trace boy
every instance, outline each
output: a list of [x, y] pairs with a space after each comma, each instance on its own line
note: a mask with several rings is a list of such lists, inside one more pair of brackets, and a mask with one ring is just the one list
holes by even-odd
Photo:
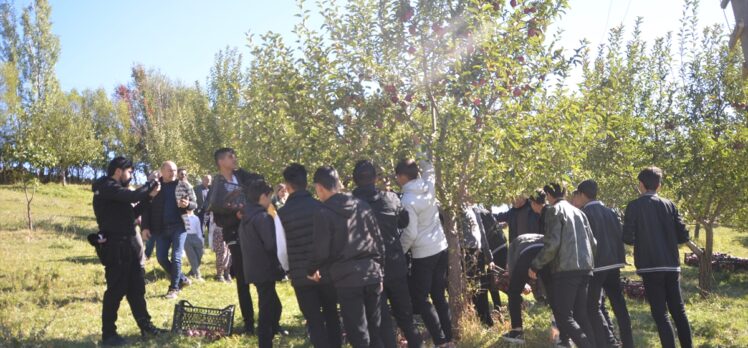
[[668, 309], [676, 326], [681, 347], [692, 347], [691, 331], [680, 289], [680, 263], [678, 245], [689, 241], [688, 231], [675, 205], [670, 201], [657, 195], [662, 183], [662, 170], [656, 167], [647, 167], [638, 174], [640, 197], [628, 204], [625, 212], [623, 230], [623, 242], [634, 246], [634, 256], [637, 273], [642, 277], [647, 299], [650, 305], [651, 313], [657, 326], [661, 343], [664, 348], [675, 347], [675, 338], [667, 314]]
[[187, 237], [185, 243], [185, 251], [191, 267], [190, 271], [187, 275], [198, 280], [202, 280], [200, 269], [201, 262], [204, 252], [204, 238], [202, 229], [202, 225], [199, 218], [194, 214], [193, 210], [188, 209], [186, 214], [188, 223]]
[[260, 348], [272, 347], [272, 340], [279, 323], [282, 309], [275, 287], [275, 282], [281, 280], [284, 274], [278, 259], [274, 220], [267, 210], [271, 203], [272, 188], [263, 180], [258, 180], [249, 184], [245, 191], [247, 203], [243, 210], [242, 218], [238, 233], [238, 238], [241, 251], [244, 256], [242, 265], [243, 277], [237, 277], [237, 281], [244, 279], [249, 284], [254, 284], [257, 290], [259, 311], [257, 330], [258, 344]]

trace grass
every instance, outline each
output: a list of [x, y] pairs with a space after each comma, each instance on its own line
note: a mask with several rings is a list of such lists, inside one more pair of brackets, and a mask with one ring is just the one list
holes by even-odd
[[[36, 229], [32, 232], [25, 229], [23, 192], [19, 186], [0, 186], [0, 336], [0, 346], [93, 347], [99, 343], [101, 302], [105, 287], [103, 267], [98, 263], [93, 250], [85, 241], [85, 235], [96, 230], [91, 207], [91, 194], [87, 186], [62, 186], [52, 184], [41, 186], [33, 205]], [[697, 269], [683, 266], [683, 291], [696, 345], [704, 347], [748, 347], [748, 273], [716, 274], [717, 289], [712, 297], [703, 300], [697, 293]], [[124, 300], [117, 321], [119, 332], [139, 346], [216, 347], [256, 346], [256, 339], [235, 336], [212, 342], [192, 338], [169, 336], [145, 342], [138, 341], [137, 329], [127, 304]], [[156, 325], [170, 328], [175, 301], [162, 298], [169, 284], [164, 273], [153, 259], [146, 266], [148, 284], [146, 288], [148, 307]], [[291, 337], [275, 338], [275, 347], [308, 347], [301, 316], [290, 284], [283, 282], [277, 286], [283, 305], [282, 325], [291, 331]], [[221, 307], [237, 303], [235, 285], [206, 280], [182, 291], [181, 298], [200, 306]], [[486, 330], [475, 321], [464, 322], [460, 347], [510, 347], [499, 338], [508, 328], [508, 322]], [[536, 304], [530, 299], [525, 316], [526, 335], [529, 347], [549, 347], [549, 310]], [[659, 346], [658, 337], [646, 303], [642, 301], [628, 300], [637, 347]], [[715, 250], [748, 258], [748, 235], [726, 228], [717, 228]], [[208, 280], [214, 275], [214, 254], [207, 251], [202, 271]], [[630, 268], [626, 268], [626, 276], [637, 279]], [[241, 315], [238, 310], [234, 322], [242, 323]]]

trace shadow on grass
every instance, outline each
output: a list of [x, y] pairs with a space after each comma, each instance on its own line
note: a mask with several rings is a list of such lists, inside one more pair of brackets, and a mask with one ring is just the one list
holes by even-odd
[[86, 256], [80, 255], [82, 256], [73, 256], [69, 257], [59, 260], [60, 261], [69, 262], [77, 264], [86, 265], [99, 265], [101, 264], [99, 259], [95, 256], [91, 256], [91, 255]]
[[85, 218], [74, 217], [76, 218], [71, 218], [66, 222], [55, 221], [54, 217], [41, 220], [35, 222], [35, 228], [49, 231], [53, 231], [59, 234], [72, 236], [77, 240], [86, 240], [87, 235], [98, 232], [96, 228], [86, 226], [80, 223], [84, 219], [91, 219], [87, 217]]

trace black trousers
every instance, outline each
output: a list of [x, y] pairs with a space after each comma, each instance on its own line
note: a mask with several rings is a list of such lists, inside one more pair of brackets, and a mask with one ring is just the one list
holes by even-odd
[[[507, 265], [507, 248], [503, 248], [493, 253], [494, 263], [501, 268], [506, 269]], [[498, 288], [489, 287], [489, 291], [493, 304], [493, 308], [498, 311], [501, 306], [501, 300]]]
[[[508, 291], [508, 295], [509, 299], [508, 306], [511, 322], [512, 329], [519, 329], [523, 328], [523, 324], [521, 307], [523, 300], [522, 295], [525, 285], [529, 280], [528, 271], [532, 262], [542, 248], [534, 248], [526, 251], [520, 255], [510, 274], [510, 279]], [[538, 275], [544, 282], [548, 274], [542, 273]]]
[[275, 288], [275, 281], [268, 281], [270, 282], [256, 283], [254, 284], [257, 290], [258, 296], [258, 305], [259, 309], [257, 330], [258, 344], [260, 348], [271, 348], [273, 337], [279, 324], [282, 311], [282, 306]]
[[605, 316], [602, 305], [604, 300], [603, 291], [610, 301], [612, 309], [617, 319], [622, 343], [624, 348], [633, 348], [633, 336], [631, 326], [631, 320], [620, 283], [620, 268], [599, 272], [595, 272], [590, 282], [588, 290], [588, 300], [587, 305], [589, 317], [594, 333], [596, 347], [604, 347], [616, 341], [613, 330]]
[[101, 259], [105, 260], [105, 276], [107, 287], [103, 297], [102, 320], [102, 335], [104, 339], [116, 334], [116, 322], [121, 301], [126, 297], [134, 317], [139, 327], [143, 327], [151, 322], [151, 318], [148, 312], [145, 297], [145, 287], [144, 270], [140, 263], [140, 246], [136, 245], [135, 238], [130, 240], [110, 241], [102, 249], [106, 256]]
[[381, 315], [381, 283], [357, 287], [336, 287], [338, 301], [340, 306], [343, 322], [348, 340], [353, 348], [368, 348], [370, 347], [379, 348], [383, 347], [380, 335]]
[[249, 289], [249, 284], [245, 281], [242, 266], [242, 254], [240, 246], [237, 242], [236, 244], [228, 245], [231, 253], [231, 272], [235, 279], [240, 309], [243, 317], [245, 330], [248, 332], [254, 332], [254, 309], [251, 296]]
[[338, 315], [336, 289], [330, 284], [321, 284], [317, 285], [295, 286], [294, 289], [299, 307], [306, 320], [312, 345], [316, 348], [340, 348], [342, 345], [342, 340], [340, 323]]
[[[447, 273], [448, 267], [448, 251], [445, 250], [437, 254], [426, 258], [412, 259], [412, 264], [410, 282], [414, 310], [420, 314], [436, 346], [452, 341], [452, 330], [450, 309], [446, 299]], [[429, 302], [429, 295], [433, 303]]]
[[[413, 316], [413, 306], [406, 276], [400, 278], [390, 279], [385, 277], [384, 290], [382, 295], [381, 328], [380, 330], [384, 347], [389, 348], [395, 348], [399, 347], [396, 336], [396, 330], [394, 326], [392, 316], [408, 342], [408, 348], [420, 348], [423, 344], [422, 338], [415, 326]], [[387, 304], [389, 299], [389, 307]]]
[[675, 347], [675, 340], [673, 331], [667, 313], [669, 311], [675, 323], [680, 344], [682, 348], [689, 348], [693, 346], [691, 331], [680, 289], [680, 272], [654, 272], [641, 274], [647, 299], [649, 303], [652, 316], [656, 324], [662, 347], [665, 348]]
[[590, 348], [594, 346], [594, 338], [588, 317], [587, 304], [587, 296], [588, 284], [590, 279], [590, 275], [564, 274], [553, 274], [552, 287], [552, 305], [554, 316], [560, 331], [570, 337], [579, 348]]
[[488, 290], [490, 282], [488, 273], [486, 271], [486, 264], [484, 256], [481, 250], [477, 249], [465, 249], [465, 260], [464, 265], [467, 278], [474, 290], [472, 301], [475, 309], [481, 322], [485, 325], [490, 327], [494, 325], [491, 313], [488, 297]]

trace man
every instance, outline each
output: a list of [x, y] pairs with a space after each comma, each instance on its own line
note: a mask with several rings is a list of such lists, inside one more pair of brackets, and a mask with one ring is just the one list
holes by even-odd
[[230, 148], [222, 148], [215, 151], [214, 157], [219, 173], [214, 176], [215, 181], [211, 191], [208, 211], [211, 211], [216, 224], [222, 228], [222, 242], [226, 243], [231, 254], [231, 272], [236, 279], [236, 284], [240, 308], [244, 321], [245, 334], [254, 335], [254, 311], [248, 283], [244, 278], [242, 252], [238, 242], [237, 232], [241, 219], [241, 211], [244, 206], [242, 188], [249, 186], [252, 182], [265, 179], [260, 175], [239, 169], [235, 151]]
[[[448, 258], [447, 243], [439, 216], [438, 202], [435, 191], [435, 175], [433, 167], [428, 161], [421, 161], [421, 167], [424, 171], [421, 178], [418, 164], [413, 159], [403, 159], [395, 167], [396, 180], [403, 190], [402, 203], [408, 213], [409, 222], [400, 239], [404, 252], [410, 251], [412, 255], [412, 262], [410, 283], [414, 309], [422, 318], [436, 346], [451, 346], [453, 337], [450, 312], [445, 293], [447, 281]], [[429, 295], [433, 303], [429, 302]]]
[[272, 188], [263, 180], [257, 180], [245, 188], [247, 199], [247, 204], [242, 215], [242, 221], [239, 228], [239, 243], [243, 256], [243, 278], [249, 283], [254, 284], [257, 290], [259, 311], [257, 328], [258, 344], [259, 348], [271, 348], [275, 328], [279, 326], [282, 309], [281, 303], [275, 288], [276, 282], [282, 279], [284, 274], [278, 259], [278, 244], [276, 238], [274, 220], [267, 210], [271, 203]]
[[186, 169], [184, 168], [179, 168], [177, 172], [177, 176], [179, 181], [185, 182], [189, 182], [188, 178], [188, 174]]
[[317, 283], [307, 278], [307, 272], [310, 266], [314, 249], [314, 239], [313, 218], [316, 211], [321, 208], [321, 203], [312, 197], [311, 193], [307, 189], [307, 172], [304, 166], [295, 163], [288, 166], [283, 172], [283, 176], [289, 195], [285, 204], [277, 212], [285, 231], [287, 251], [289, 262], [289, 278], [294, 289], [299, 307], [306, 320], [311, 343], [316, 348], [338, 348], [342, 346], [340, 322], [338, 315], [336, 293], [327, 266], [320, 269], [321, 280]]
[[197, 208], [195, 213], [201, 221], [201, 225], [205, 226], [208, 223], [205, 218], [205, 211], [207, 207], [208, 197], [212, 181], [212, 175], [206, 175], [202, 177], [201, 183], [195, 187], [195, 193], [197, 197]]
[[618, 321], [620, 332], [621, 342], [624, 348], [633, 348], [633, 338], [630, 317], [620, 283], [620, 269], [625, 267], [625, 253], [623, 241], [621, 221], [616, 213], [611, 209], [604, 206], [601, 202], [597, 200], [598, 186], [594, 180], [585, 180], [576, 187], [578, 192], [577, 199], [589, 221], [591, 229], [597, 243], [597, 251], [595, 257], [593, 276], [588, 289], [588, 304], [589, 316], [594, 332], [597, 347], [616, 346], [617, 342], [601, 308], [604, 293], [610, 301], [614, 313]]
[[[490, 211], [484, 208], [480, 207], [476, 209], [476, 213], [480, 218], [484, 228], [488, 243], [492, 256], [494, 264], [500, 267], [505, 268], [507, 264], [508, 243], [501, 226]], [[501, 313], [501, 301], [498, 288], [491, 286], [490, 285], [489, 290], [493, 304], [493, 310]]]
[[281, 183], [276, 186], [275, 191], [272, 198], [272, 203], [276, 209], [280, 209], [286, 203], [289, 193], [285, 184]]
[[651, 313], [656, 324], [662, 346], [666, 348], [675, 347], [675, 337], [667, 315], [668, 310], [675, 323], [681, 347], [692, 347], [691, 331], [680, 289], [680, 264], [678, 244], [686, 243], [690, 240], [688, 231], [674, 203], [657, 195], [662, 183], [662, 170], [656, 167], [648, 167], [638, 174], [640, 197], [628, 204], [624, 214], [623, 237], [624, 243], [634, 246], [634, 258], [637, 272], [642, 278], [647, 299], [650, 305]]
[[335, 287], [348, 340], [354, 348], [382, 347], [380, 332], [381, 315], [380, 300], [382, 289], [384, 258], [384, 247], [375, 216], [368, 204], [351, 196], [339, 193], [341, 184], [336, 170], [328, 166], [318, 168], [314, 175], [314, 182], [317, 195], [323, 203], [316, 211], [314, 217], [314, 250], [312, 260], [308, 269], [308, 278], [316, 282], [321, 280], [320, 269], [329, 268], [330, 276]]
[[[353, 191], [353, 196], [367, 202], [375, 213], [381, 235], [385, 245], [384, 290], [382, 301], [382, 318], [381, 333], [384, 346], [388, 348], [397, 348], [397, 341], [392, 320], [393, 314], [398, 326], [402, 331], [410, 348], [422, 347], [423, 341], [413, 322], [413, 308], [407, 281], [408, 268], [400, 241], [400, 229], [405, 228], [409, 223], [408, 214], [402, 206], [396, 193], [378, 190], [375, 185], [378, 178], [374, 164], [367, 160], [361, 160], [354, 166], [353, 179], [357, 187]], [[390, 308], [386, 305], [389, 298]]]
[[552, 279], [552, 304], [554, 316], [561, 332], [569, 336], [579, 348], [590, 348], [594, 346], [594, 338], [587, 314], [587, 288], [594, 265], [594, 253], [597, 246], [585, 214], [565, 200], [565, 190], [559, 183], [552, 183], [543, 187], [550, 205], [547, 209], [543, 220], [544, 228], [543, 248], [532, 262], [528, 274], [532, 279], [536, 279], [536, 272], [545, 267], [549, 267]]
[[116, 327], [117, 314], [122, 298], [126, 297], [134, 317], [143, 337], [159, 334], [166, 331], [154, 327], [147, 309], [145, 298], [145, 289], [144, 270], [139, 256], [142, 249], [136, 240], [135, 221], [140, 214], [147, 200], [157, 195], [161, 188], [157, 181], [151, 182], [133, 191], [129, 190], [128, 186], [132, 177], [133, 163], [123, 157], [116, 157], [108, 164], [107, 175], [95, 181], [92, 187], [93, 193], [93, 208], [99, 230], [98, 236], [94, 235], [93, 241], [101, 260], [105, 267], [105, 277], [107, 285], [103, 300], [102, 317], [102, 345], [107, 346], [121, 346], [127, 344], [126, 340], [117, 334]]
[[511, 243], [517, 236], [528, 233], [539, 234], [543, 234], [539, 229], [539, 216], [531, 209], [528, 198], [524, 195], [519, 195], [514, 200], [512, 207], [508, 211], [494, 215], [497, 221], [507, 223], [509, 231], [509, 242]]
[[490, 269], [496, 268], [493, 261], [493, 255], [489, 247], [483, 220], [480, 216], [480, 211], [478, 206], [471, 204], [463, 207], [463, 217], [462, 221], [463, 243], [465, 262], [464, 261], [466, 275], [476, 288], [472, 298], [473, 304], [482, 324], [487, 327], [492, 327], [494, 324], [491, 314], [488, 298], [488, 289], [490, 280], [487, 276], [486, 266]]
[[[145, 239], [155, 238], [157, 258], [159, 263], [170, 276], [170, 285], [166, 295], [166, 299], [175, 299], [183, 287], [189, 286], [191, 282], [182, 272], [182, 258], [186, 237], [186, 226], [182, 216], [186, 214], [187, 209], [194, 210], [197, 206], [196, 200], [193, 200], [194, 194], [183, 197], [177, 197], [177, 187], [181, 184], [177, 180], [177, 165], [171, 161], [165, 161], [161, 167], [161, 192], [154, 197], [145, 211], [142, 220], [143, 229], [142, 233]], [[169, 251], [171, 247], [171, 258], [169, 258]]]

